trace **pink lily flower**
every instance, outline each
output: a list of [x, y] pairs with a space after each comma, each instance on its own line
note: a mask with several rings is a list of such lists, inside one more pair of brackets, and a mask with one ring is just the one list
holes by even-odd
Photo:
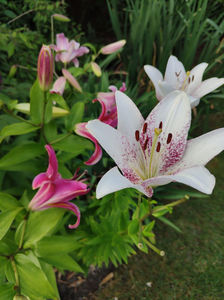
[[76, 228], [80, 222], [80, 212], [78, 207], [74, 204], [69, 201], [78, 196], [83, 195], [89, 192], [87, 185], [81, 181], [75, 180], [75, 176], [71, 179], [63, 179], [58, 172], [58, 164], [57, 159], [55, 153], [53, 149], [50, 145], [46, 145], [45, 147], [48, 153], [49, 159], [49, 164], [46, 172], [41, 173], [34, 178], [32, 185], [33, 189], [39, 189], [29, 204], [29, 208], [34, 211], [39, 210], [44, 210], [53, 207], [57, 207], [64, 208], [70, 210], [77, 216], [77, 222], [73, 225], [69, 225], [70, 229]]
[[98, 120], [89, 121], [86, 127], [93, 136], [113, 159], [116, 163], [118, 167], [114, 167], [103, 176], [98, 184], [96, 191], [96, 197], [99, 198], [116, 191], [126, 188], [135, 188], [150, 198], [153, 194], [153, 188], [157, 186], [164, 185], [174, 181], [188, 185], [200, 191], [208, 194], [212, 193], [215, 183], [215, 177], [203, 166], [210, 160], [224, 149], [224, 128], [219, 129], [212, 131], [197, 138], [187, 141], [187, 137], [191, 119], [191, 110], [189, 100], [187, 96], [184, 92], [175, 91], [171, 93], [156, 106], [145, 121], [132, 100], [118, 90], [115, 95], [118, 113], [118, 128], [117, 130]]
[[[101, 105], [102, 109], [101, 113], [98, 119], [99, 120], [113, 127], [117, 127], [117, 110], [115, 100], [115, 93], [117, 89], [117, 87], [112, 85], [108, 88], [112, 91], [110, 92], [101, 92], [97, 94], [97, 98], [92, 101], [94, 102], [99, 101]], [[97, 141], [93, 136], [88, 130], [86, 127], [87, 123], [88, 122], [82, 122], [84, 123], [80, 123], [76, 124], [75, 128], [75, 132], [79, 135], [87, 138], [93, 142], [95, 146], [95, 150], [89, 160], [84, 163], [87, 165], [93, 165], [95, 164], [101, 159], [102, 155], [102, 150]], [[124, 82], [120, 88], [120, 91], [124, 92], [126, 90], [126, 86]]]
[[203, 62], [196, 66], [190, 71], [186, 72], [184, 67], [182, 63], [176, 57], [171, 55], [167, 63], [164, 79], [162, 73], [158, 69], [153, 66], [149, 65], [144, 66], [145, 71], [153, 83], [155, 87], [156, 91], [156, 96], [159, 101], [165, 97], [169, 93], [175, 90], [180, 90], [185, 91], [189, 98], [190, 103], [192, 108], [198, 105], [200, 101], [200, 98], [216, 89], [224, 84], [224, 78], [217, 78], [215, 77], [202, 81], [203, 74], [208, 65], [207, 63]]
[[61, 33], [56, 35], [56, 45], [51, 46], [56, 52], [55, 61], [60, 61], [66, 64], [72, 61], [77, 68], [79, 66], [79, 62], [77, 58], [89, 52], [89, 48], [82, 46], [80, 48], [80, 44], [74, 40], [69, 41], [68, 38], [65, 37], [64, 33]]

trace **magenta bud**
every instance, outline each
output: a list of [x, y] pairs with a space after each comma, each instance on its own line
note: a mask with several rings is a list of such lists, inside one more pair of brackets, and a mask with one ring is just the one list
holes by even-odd
[[43, 45], [40, 51], [38, 59], [38, 64], [37, 68], [39, 84], [41, 89], [44, 91], [46, 91], [50, 89], [53, 79], [53, 68], [54, 60], [53, 55], [49, 46]]
[[126, 40], [120, 40], [118, 41], [107, 45], [102, 48], [101, 48], [100, 52], [105, 55], [111, 54], [117, 51], [123, 47], [126, 43]]

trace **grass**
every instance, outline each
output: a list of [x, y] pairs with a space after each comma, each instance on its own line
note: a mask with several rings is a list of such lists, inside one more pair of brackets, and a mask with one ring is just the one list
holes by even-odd
[[[123, 265], [115, 271], [114, 278], [103, 288], [96, 293], [95, 299], [100, 300], [112, 299], [127, 300], [141, 300], [145, 299], [150, 300], [220, 300], [224, 299], [224, 269], [223, 265], [224, 255], [224, 236], [223, 232], [224, 228], [224, 171], [224, 154], [222, 154], [211, 161], [208, 165], [209, 170], [216, 176], [217, 183], [213, 193], [210, 197], [201, 199], [191, 199], [187, 202], [176, 208], [170, 218], [182, 231], [182, 235], [161, 224], [156, 228], [157, 244], [158, 248], [165, 251], [166, 255], [162, 258], [152, 252], [147, 254], [139, 253], [130, 259], [128, 265]], [[151, 282], [153, 286], [147, 287], [146, 282]]]

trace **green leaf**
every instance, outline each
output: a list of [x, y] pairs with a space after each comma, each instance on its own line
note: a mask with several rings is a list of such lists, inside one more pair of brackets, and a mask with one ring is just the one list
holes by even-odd
[[45, 114], [44, 119], [45, 123], [49, 123], [51, 121], [52, 117], [52, 111], [53, 113], [52, 108], [53, 110], [52, 103], [53, 103], [51, 99], [48, 99], [46, 105], [45, 110]]
[[6, 284], [1, 284], [0, 287], [0, 299], [2, 300], [6, 300], [13, 299], [14, 296], [16, 292], [15, 291], [13, 288], [15, 286], [11, 283], [4, 283]]
[[32, 257], [22, 254], [17, 254], [15, 257], [16, 264], [19, 275], [20, 281], [21, 290], [22, 294], [24, 294], [28, 296], [32, 299], [32, 295], [41, 297], [57, 299], [57, 294], [56, 294], [54, 289], [49, 282], [47, 277], [43, 270], [39, 267], [37, 265], [33, 260]]
[[168, 219], [162, 216], [161, 216], [159, 217], [158, 218], [158, 219], [175, 230], [180, 233], [182, 233], [181, 229]]
[[23, 208], [21, 207], [16, 209], [4, 211], [5, 212], [0, 213], [0, 240], [2, 239], [9, 229], [14, 219], [18, 213], [18, 212], [22, 210]]
[[1, 192], [0, 193], [0, 210], [4, 211], [7, 210], [13, 209], [19, 206], [20, 206], [20, 204], [18, 200], [14, 197], [7, 193]]
[[54, 208], [50, 208], [50, 209], [38, 212], [33, 212], [30, 216], [27, 223], [26, 231], [24, 239], [25, 242], [24, 245], [25, 248], [28, 248], [29, 246], [34, 244], [45, 236], [51, 231], [53, 230], [62, 217], [64, 213], [63, 209]]
[[152, 230], [155, 224], [155, 220], [154, 220], [148, 224], [144, 227], [143, 234], [146, 236], [152, 236], [153, 235]]
[[44, 272], [55, 292], [56, 296], [57, 294], [57, 299], [61, 299], [60, 298], [58, 291], [55, 275], [55, 273], [52, 266], [41, 260], [39, 260], [39, 261], [41, 268]]
[[5, 138], [12, 135], [21, 135], [35, 131], [39, 129], [39, 127], [38, 126], [34, 126], [28, 123], [24, 122], [17, 122], [19, 123], [15, 123], [5, 126], [0, 132], [0, 143]]
[[74, 125], [81, 122], [83, 118], [85, 105], [84, 104], [84, 103], [80, 101], [74, 104], [69, 115], [66, 119], [66, 127], [68, 131], [70, 131], [74, 129]]
[[61, 255], [59, 254], [57, 255], [52, 255], [43, 257], [43, 260], [58, 268], [65, 270], [69, 270], [71, 271], [84, 273], [84, 271], [78, 263], [70, 256], [66, 254]]
[[80, 248], [80, 245], [76, 238], [72, 236], [52, 236], [44, 238], [36, 244], [36, 252], [39, 256], [43, 257], [53, 255], [58, 255], [71, 252], [75, 250], [76, 249]]
[[135, 219], [131, 221], [128, 226], [128, 234], [131, 235], [137, 234], [139, 230], [139, 223], [138, 219]]
[[[74, 155], [73, 157], [74, 157], [82, 153], [87, 149], [93, 149], [93, 145], [87, 140], [77, 136], [71, 135], [73, 136], [68, 136], [68, 137], [58, 142], [54, 143], [54, 147], [55, 149], [71, 153], [75, 154]], [[62, 155], [63, 157], [63, 154]]]
[[62, 96], [58, 94], [54, 93], [53, 94], [49, 94], [48, 98], [48, 102], [50, 100], [53, 102], [51, 103], [55, 102], [62, 108], [66, 110], [69, 110], [69, 108], [66, 102]]
[[30, 144], [26, 144], [18, 146], [14, 148], [4, 156], [0, 159], [0, 169], [7, 169], [8, 167], [16, 165], [34, 158], [41, 155], [45, 153], [44, 147], [42, 145], [35, 143], [28, 143]]
[[42, 121], [43, 112], [44, 104], [44, 92], [40, 89], [38, 80], [37, 79], [31, 88], [30, 93], [30, 112], [32, 121], [36, 124], [40, 124]]

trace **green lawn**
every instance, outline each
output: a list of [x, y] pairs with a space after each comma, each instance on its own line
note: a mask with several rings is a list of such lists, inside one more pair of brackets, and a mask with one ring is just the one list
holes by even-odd
[[[114, 278], [103, 288], [95, 294], [97, 300], [110, 299], [126, 300], [130, 299], [167, 300], [224, 300], [224, 188], [224, 154], [220, 154], [219, 157], [212, 160], [208, 167], [212, 173], [216, 176], [217, 184], [211, 197], [200, 199], [191, 199], [185, 203], [175, 208], [173, 213], [169, 218], [182, 230], [182, 234], [177, 233], [163, 224], [159, 224], [156, 229], [157, 243], [158, 248], [166, 252], [164, 259], [152, 252], [148, 254], [139, 253], [129, 259], [129, 263], [120, 267], [115, 271]], [[147, 282], [152, 282], [152, 288], [146, 285]]]

